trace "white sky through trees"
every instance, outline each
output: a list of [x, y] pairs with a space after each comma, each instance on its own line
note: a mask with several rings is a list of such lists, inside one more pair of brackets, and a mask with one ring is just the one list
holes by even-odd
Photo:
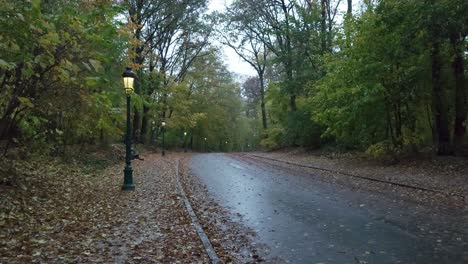
[[[241, 75], [240, 77], [242, 78], [242, 75], [249, 76], [256, 76], [256, 72], [249, 64], [245, 62], [229, 47], [218, 44], [222, 49], [224, 54], [225, 62], [228, 68], [228, 70], [236, 74]], [[209, 12], [217, 11], [222, 12], [225, 8], [225, 6], [229, 5], [233, 0], [211, 0], [208, 6]]]
[[[218, 44], [222, 49], [224, 54], [225, 62], [228, 68], [228, 70], [241, 76], [238, 76], [242, 79], [249, 76], [256, 76], [256, 72], [249, 64], [244, 61], [230, 48], [219, 43]], [[208, 6], [208, 12], [218, 11], [223, 12], [226, 6], [231, 4], [232, 0], [211, 0]], [[362, 0], [353, 0], [353, 13], [356, 13], [362, 4]], [[339, 11], [345, 13], [347, 6], [347, 0], [341, 0]], [[338, 23], [341, 19], [341, 16], [337, 15], [337, 19]]]

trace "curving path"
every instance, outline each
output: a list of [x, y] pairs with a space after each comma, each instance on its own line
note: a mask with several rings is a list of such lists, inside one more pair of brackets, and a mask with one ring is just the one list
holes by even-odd
[[257, 161], [247, 162], [222, 154], [200, 154], [194, 156], [191, 164], [192, 170], [208, 188], [222, 206], [229, 208], [232, 213], [242, 215], [247, 225], [256, 230], [259, 242], [267, 245], [270, 249], [270, 258], [279, 257], [290, 263], [441, 263], [468, 263], [467, 225], [465, 217], [437, 211], [413, 203], [398, 201], [391, 197], [353, 190], [346, 187], [320, 181], [310, 175], [275, 168]]

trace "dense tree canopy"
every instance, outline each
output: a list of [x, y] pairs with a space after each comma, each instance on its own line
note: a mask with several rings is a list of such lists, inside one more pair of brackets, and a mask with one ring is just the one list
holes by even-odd
[[[467, 154], [467, 136], [468, 91], [466, 79], [468, 2], [460, 0], [432, 0], [418, 1], [380, 0], [356, 2], [336, 0], [234, 0], [224, 13], [207, 14], [208, 0], [157, 1], [63, 0], [50, 1], [32, 0], [10, 1], [0, 0], [0, 138], [5, 152], [13, 145], [29, 144], [39, 149], [61, 154], [70, 145], [120, 142], [124, 132], [124, 96], [120, 76], [125, 66], [132, 66], [138, 74], [137, 86], [132, 98], [132, 125], [134, 142], [157, 146], [161, 138], [161, 122], [167, 122], [166, 136], [168, 147], [181, 147], [185, 140], [196, 150], [217, 151], [248, 150], [259, 144], [268, 149], [290, 146], [313, 148], [331, 145], [348, 149], [366, 150], [370, 153], [402, 153], [431, 149], [441, 154]], [[257, 76], [251, 76], [241, 85], [228, 70], [218, 49], [223, 46], [232, 49], [255, 70]]]
[[125, 25], [113, 19], [121, 11], [119, 7], [113, 6], [102, 1], [91, 2], [69, 1], [64, 5], [58, 1], [34, 1], [0, 1], [1, 14], [0, 22], [2, 28], [0, 54], [1, 97], [0, 102], [0, 138], [7, 141], [7, 146], [10, 142], [29, 141], [34, 144], [51, 143], [43, 146], [55, 145], [60, 146], [85, 142], [116, 140], [121, 132], [119, 124], [121, 120], [120, 113], [115, 107], [119, 106], [121, 92], [115, 84], [116, 71], [121, 71], [121, 60], [129, 35], [119, 30], [125, 30]]
[[309, 147], [331, 144], [352, 149], [368, 150], [372, 153], [395, 153], [417, 151], [427, 147], [434, 148], [440, 154], [466, 153], [467, 99], [466, 68], [467, 33], [466, 16], [468, 5], [465, 1], [404, 1], [394, 0], [364, 1], [356, 13], [352, 14], [352, 1], [348, 1], [347, 12], [339, 12], [340, 1], [325, 0], [317, 1], [267, 1], [237, 0], [231, 5], [230, 15], [235, 19], [243, 19], [245, 26], [243, 30], [248, 33], [253, 32], [256, 41], [263, 43], [274, 56], [269, 57], [269, 71], [274, 74], [268, 76], [267, 108], [272, 126], [263, 133], [263, 146], [270, 148], [294, 145]]

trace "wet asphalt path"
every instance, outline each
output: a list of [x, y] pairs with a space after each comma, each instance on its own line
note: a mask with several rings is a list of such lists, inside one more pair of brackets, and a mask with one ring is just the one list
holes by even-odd
[[[436, 211], [429, 215], [427, 220], [413, 214], [416, 209], [410, 204], [403, 206], [389, 206], [393, 202], [388, 198], [354, 191], [345, 187], [317, 181], [312, 175], [301, 175], [285, 170], [242, 161], [223, 154], [201, 154], [193, 157], [191, 166], [195, 175], [199, 177], [221, 204], [233, 213], [242, 215], [245, 224], [257, 232], [259, 243], [265, 243], [270, 249], [269, 258], [280, 257], [286, 262], [297, 263], [468, 263], [468, 248], [465, 243], [467, 231], [462, 219], [442, 217]], [[432, 232], [430, 237], [418, 231], [423, 227], [443, 230], [445, 225], [450, 225], [451, 221], [456, 221], [461, 231], [444, 231], [442, 236]], [[446, 240], [454, 242], [445, 244]]]

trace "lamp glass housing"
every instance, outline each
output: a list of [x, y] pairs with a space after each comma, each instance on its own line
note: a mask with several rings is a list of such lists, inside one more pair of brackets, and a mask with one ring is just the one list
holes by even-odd
[[134, 78], [132, 77], [123, 77], [124, 87], [127, 94], [129, 94], [133, 92], [134, 90]]
[[134, 80], [135, 80], [137, 76], [132, 70], [130, 67], [127, 67], [125, 72], [122, 75], [124, 86], [125, 90], [127, 95], [131, 94], [134, 90]]

